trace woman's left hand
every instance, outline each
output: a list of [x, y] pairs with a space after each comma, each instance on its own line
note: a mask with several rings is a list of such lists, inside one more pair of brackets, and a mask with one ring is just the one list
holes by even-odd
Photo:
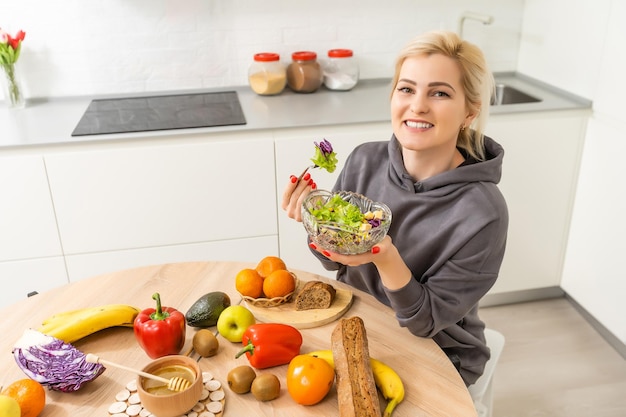
[[400, 255], [397, 249], [393, 243], [391, 237], [387, 235], [383, 240], [376, 245], [368, 252], [356, 255], [344, 255], [327, 251], [317, 247], [314, 243], [310, 243], [310, 247], [335, 262], [352, 267], [373, 263], [377, 268], [383, 284], [387, 288], [393, 290], [404, 287], [412, 277], [412, 273]]
[[357, 266], [369, 263], [383, 262], [385, 259], [395, 247], [392, 242], [391, 238], [388, 235], [383, 238], [383, 240], [376, 245], [368, 252], [355, 255], [345, 255], [327, 251], [317, 247], [314, 243], [310, 243], [310, 247], [333, 261], [349, 266]]

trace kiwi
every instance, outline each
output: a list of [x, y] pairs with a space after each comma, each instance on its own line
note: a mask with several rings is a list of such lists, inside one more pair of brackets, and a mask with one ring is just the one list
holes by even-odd
[[232, 369], [228, 374], [227, 380], [228, 385], [232, 391], [238, 394], [244, 394], [250, 392], [253, 381], [256, 379], [256, 373], [252, 367], [247, 365], [242, 365]]
[[203, 357], [209, 357], [213, 356], [217, 353], [219, 346], [219, 342], [215, 336], [210, 330], [206, 329], [200, 329], [195, 333], [193, 338], [192, 345], [196, 353]]
[[280, 382], [277, 376], [271, 373], [267, 373], [256, 377], [252, 383], [251, 391], [255, 398], [259, 401], [269, 401], [278, 398], [280, 391]]

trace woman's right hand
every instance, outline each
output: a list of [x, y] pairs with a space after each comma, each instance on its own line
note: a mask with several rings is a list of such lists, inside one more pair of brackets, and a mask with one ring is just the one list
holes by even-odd
[[308, 171], [299, 182], [297, 176], [291, 175], [288, 183], [284, 190], [281, 204], [281, 208], [285, 211], [289, 217], [299, 222], [302, 222], [301, 213], [301, 207], [303, 202], [306, 197], [312, 190], [316, 189], [316, 185]]

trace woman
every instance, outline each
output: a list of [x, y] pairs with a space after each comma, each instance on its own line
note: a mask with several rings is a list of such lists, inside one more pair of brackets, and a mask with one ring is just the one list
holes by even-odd
[[[320, 250], [311, 244], [313, 252], [328, 270], [337, 270], [337, 279], [372, 294], [381, 302], [394, 309], [399, 324], [418, 336], [433, 338], [452, 360], [467, 385], [474, 383], [482, 373], [490, 354], [484, 338], [484, 324], [478, 317], [478, 302], [496, 282], [505, 250], [508, 216], [506, 204], [496, 184], [500, 181], [503, 155], [503, 147], [481, 133], [487, 118], [493, 82], [482, 53], [477, 47], [448, 32], [429, 32], [415, 39], [404, 48], [397, 59], [391, 97], [391, 118], [393, 134], [389, 141], [365, 143], [353, 149], [333, 189], [353, 191], [388, 205], [393, 213], [393, 220], [387, 237], [369, 253], [357, 255], [342, 255]], [[303, 199], [316, 185], [312, 179], [293, 182], [293, 175], [284, 192], [282, 207], [290, 217], [300, 221], [300, 206]]]

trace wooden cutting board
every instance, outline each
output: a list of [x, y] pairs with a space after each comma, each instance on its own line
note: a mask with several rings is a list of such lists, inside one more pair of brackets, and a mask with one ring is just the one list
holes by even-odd
[[[317, 327], [335, 321], [346, 313], [352, 304], [353, 299], [353, 295], [352, 291], [335, 287], [336, 291], [336, 295], [330, 308], [326, 309], [321, 309], [305, 310], [299, 311], [295, 309], [294, 296], [290, 302], [278, 306], [270, 307], [263, 307], [255, 306], [245, 300], [243, 303], [254, 315], [257, 320], [263, 322], [270, 322], [287, 324], [299, 329], [303, 329]], [[296, 291], [296, 294], [303, 283], [300, 282]]]

